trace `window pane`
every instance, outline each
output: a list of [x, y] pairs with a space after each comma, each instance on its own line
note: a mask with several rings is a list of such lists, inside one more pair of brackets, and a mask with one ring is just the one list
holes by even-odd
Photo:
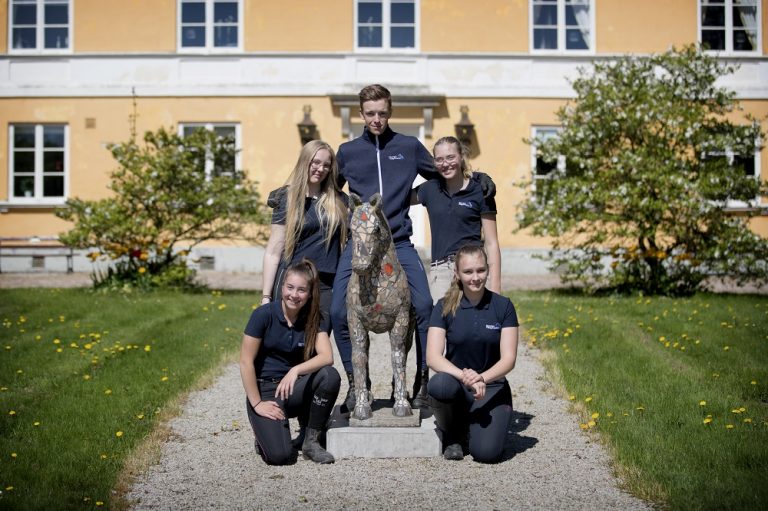
[[205, 23], [205, 4], [201, 2], [186, 2], [182, 4], [182, 23]]
[[44, 141], [44, 147], [49, 148], [64, 148], [64, 126], [45, 126], [43, 135]]
[[415, 38], [414, 29], [410, 27], [393, 27], [391, 30], [391, 47], [396, 48], [411, 48], [415, 47]]
[[68, 23], [68, 5], [55, 4], [53, 5], [46, 5], [45, 8], [45, 16], [44, 16], [46, 24], [64, 24]]
[[14, 131], [13, 144], [15, 148], [34, 148], [35, 142], [35, 130], [34, 126], [13, 126]]
[[415, 23], [415, 13], [414, 4], [410, 3], [393, 3], [391, 7], [391, 23]]
[[702, 30], [702, 45], [709, 49], [714, 50], [725, 50], [725, 30]]
[[189, 136], [199, 129], [204, 129], [204, 128], [197, 126], [192, 126], [186, 125], [188, 126], [183, 126], [182, 131], [182, 136], [185, 137]]
[[37, 13], [36, 5], [13, 5], [13, 12], [12, 23], [15, 25], [35, 25]]
[[34, 152], [30, 151], [15, 151], [14, 154], [14, 174], [23, 173], [34, 173], [34, 163], [35, 157]]
[[743, 156], [739, 155], [734, 155], [734, 159], [733, 164], [734, 167], [743, 169], [744, 176], [753, 177], [756, 175], [755, 170], [756, 168], [754, 155]]
[[754, 51], [757, 38], [757, 35], [755, 31], [735, 30], [733, 34], [733, 47], [734, 51]]
[[557, 5], [535, 5], [534, 10], [533, 20], [534, 25], [547, 25], [556, 26], [557, 22]]
[[566, 29], [566, 49], [572, 49], [577, 50], [584, 49], [588, 49], [587, 40], [589, 36], [589, 32], [582, 33], [581, 29]]
[[545, 176], [549, 174], [556, 168], [557, 162], [556, 160], [550, 161], [545, 161], [542, 157], [537, 156], [536, 161], [536, 167], [535, 172], [536, 176]]
[[43, 197], [64, 197], [64, 176], [45, 176], [43, 179]]
[[379, 2], [359, 2], [358, 7], [358, 23], [382, 23], [382, 4]]
[[358, 45], [361, 47], [382, 47], [382, 31], [381, 27], [360, 27], [358, 30]]
[[214, 28], [214, 47], [237, 47], [237, 26], [225, 26], [223, 27], [219, 26]]
[[17, 197], [30, 197], [30, 198], [34, 196], [34, 177], [30, 176], [15, 176], [14, 179], [14, 196]]
[[742, 27], [754, 29], [756, 25], [756, 7], [733, 7], [733, 27]]
[[182, 47], [205, 47], [205, 27], [185, 27], [182, 31]]
[[534, 29], [534, 49], [557, 49], [557, 29], [538, 29]]
[[723, 27], [725, 26], [725, 8], [718, 6], [702, 6], [702, 26]]
[[218, 2], [214, 4], [214, 22], [224, 22], [233, 23], [238, 21], [238, 11], [236, 2]]
[[69, 47], [68, 36], [68, 28], [46, 28], [44, 32], [45, 36], [45, 48], [54, 49], [65, 49]]
[[21, 49], [32, 48], [36, 47], [36, 28], [13, 28], [13, 48]]
[[64, 172], [64, 151], [46, 151], [43, 156], [44, 161], [43, 170], [44, 173], [60, 173]]
[[234, 142], [235, 132], [235, 127], [231, 126], [214, 126], [213, 131], [220, 137], [231, 137], [232, 142]]

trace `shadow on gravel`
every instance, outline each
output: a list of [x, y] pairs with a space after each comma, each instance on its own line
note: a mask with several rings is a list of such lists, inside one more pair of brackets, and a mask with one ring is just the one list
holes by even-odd
[[528, 413], [518, 412], [513, 410], [508, 427], [508, 433], [502, 457], [500, 461], [503, 462], [512, 458], [516, 455], [525, 451], [533, 447], [538, 443], [538, 439], [520, 435], [524, 430], [528, 428], [534, 416]]

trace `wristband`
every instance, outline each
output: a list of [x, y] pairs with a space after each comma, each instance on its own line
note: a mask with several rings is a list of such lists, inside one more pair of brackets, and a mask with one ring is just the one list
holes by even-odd
[[485, 384], [485, 381], [483, 376], [481, 375], [477, 375], [480, 377], [480, 381]]
[[272, 296], [267, 294], [263, 294], [263, 299], [265, 299], [265, 298], [271, 301], [272, 301]]
[[255, 410], [257, 408], [258, 404], [259, 404], [263, 401], [261, 400], [259, 401], [254, 405], [251, 407]]

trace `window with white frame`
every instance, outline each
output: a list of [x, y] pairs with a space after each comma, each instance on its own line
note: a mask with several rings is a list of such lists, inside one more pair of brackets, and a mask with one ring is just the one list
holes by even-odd
[[355, 34], [356, 48], [360, 50], [415, 50], [418, 36], [418, 0], [356, 0], [355, 7], [356, 30]]
[[[566, 166], [565, 158], [563, 155], [559, 156], [554, 160], [545, 160], [535, 143], [531, 145], [531, 161], [533, 182], [532, 187], [537, 196], [541, 196], [542, 188], [541, 183], [545, 180], [553, 179], [556, 170], [564, 173]], [[532, 128], [531, 139], [545, 141], [559, 136], [561, 128], [552, 126], [536, 126]]]
[[238, 168], [240, 168], [239, 162], [240, 140], [240, 128], [239, 124], [222, 123], [184, 123], [179, 126], [181, 136], [187, 136], [196, 131], [202, 129], [214, 132], [222, 139], [226, 146], [230, 147], [232, 150], [222, 154], [214, 155], [208, 155], [206, 159], [205, 171], [207, 176], [222, 175], [233, 175]]
[[11, 202], [32, 203], [60, 203], [65, 199], [67, 187], [67, 165], [68, 129], [66, 125], [58, 124], [10, 124], [9, 129], [10, 198]]
[[594, 11], [591, 0], [530, 0], [531, 50], [537, 52], [581, 52], [588, 53], [594, 51]]
[[[755, 152], [746, 154], [739, 154], [730, 149], [723, 151], [713, 151], [707, 152], [702, 155], [702, 159], [706, 161], [720, 160], [724, 164], [747, 177], [756, 179], [760, 179], [760, 161], [759, 144], [755, 144]], [[727, 199], [726, 206], [730, 208], [740, 208], [750, 206], [749, 202], [758, 202], [760, 197], [755, 197], [753, 201], [746, 202], [741, 200]]]
[[71, 0], [11, 0], [9, 22], [9, 47], [11, 52], [65, 52], [70, 50]]
[[700, 41], [708, 50], [742, 54], [747, 53], [760, 53], [761, 40], [760, 0], [699, 0]]
[[222, 51], [237, 50], [242, 47], [242, 0], [179, 0], [179, 21], [178, 48], [188, 51]]

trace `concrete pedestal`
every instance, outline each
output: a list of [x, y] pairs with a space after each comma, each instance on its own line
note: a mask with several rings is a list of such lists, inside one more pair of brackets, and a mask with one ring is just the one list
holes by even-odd
[[415, 408], [412, 416], [400, 418], [392, 416], [391, 402], [388, 406], [373, 402], [374, 413], [372, 418], [365, 421], [349, 420], [349, 414], [343, 413], [339, 407], [335, 407], [327, 434], [327, 449], [336, 459], [357, 457], [366, 458], [426, 457], [441, 456], [441, 443], [435, 429], [434, 419], [430, 417], [419, 419], [419, 410]]

